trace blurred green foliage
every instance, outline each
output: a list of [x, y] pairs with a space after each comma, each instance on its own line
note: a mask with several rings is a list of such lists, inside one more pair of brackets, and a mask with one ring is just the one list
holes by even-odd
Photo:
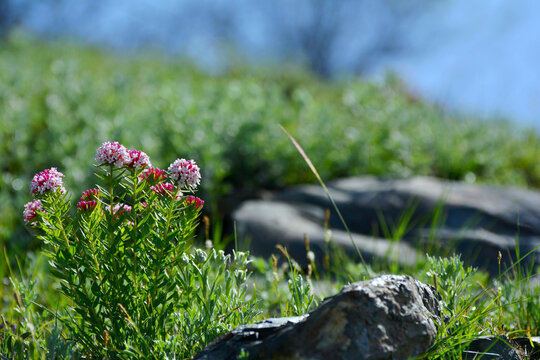
[[194, 158], [202, 169], [203, 188], [200, 194], [212, 210], [224, 212], [225, 199], [241, 199], [263, 189], [314, 181], [311, 172], [277, 124], [282, 124], [302, 145], [325, 180], [346, 176], [368, 174], [397, 177], [421, 174], [453, 179], [465, 179], [492, 183], [539, 186], [540, 179], [540, 137], [531, 130], [517, 130], [505, 121], [483, 122], [453, 115], [414, 97], [392, 76], [381, 84], [355, 79], [323, 84], [302, 71], [279, 69], [255, 70], [238, 67], [220, 75], [203, 74], [185, 63], [152, 55], [130, 56], [107, 53], [90, 48], [61, 43], [45, 44], [14, 32], [0, 47], [0, 244], [27, 247], [30, 239], [22, 221], [23, 204], [30, 200], [28, 187], [33, 174], [54, 165], [66, 175], [65, 183], [74, 194], [85, 189], [93, 172], [93, 159], [97, 148], [103, 141], [118, 141], [130, 148], [143, 149], [151, 158], [154, 165], [163, 168], [179, 157]]

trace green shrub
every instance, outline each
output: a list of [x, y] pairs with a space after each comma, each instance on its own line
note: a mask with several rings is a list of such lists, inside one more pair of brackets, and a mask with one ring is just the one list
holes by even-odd
[[[250, 320], [256, 315], [253, 302], [247, 299], [246, 289], [248, 254], [234, 251], [232, 257], [222, 251], [191, 249], [196, 222], [204, 201], [189, 195], [200, 183], [200, 170], [193, 160], [178, 159], [171, 164], [166, 172], [151, 166], [148, 156], [140, 151], [128, 150], [117, 142], [106, 142], [97, 150], [96, 159], [103, 185], [84, 191], [73, 213], [69, 194], [63, 186], [63, 174], [53, 168], [37, 173], [31, 181], [32, 202], [26, 204], [23, 216], [26, 223], [36, 228], [46, 246], [44, 250], [50, 260], [51, 272], [59, 281], [61, 291], [71, 301], [66, 310], [69, 316], [59, 317], [59, 322], [84, 356], [112, 358], [131, 356], [143, 359], [161, 359], [165, 355], [184, 358], [192, 356], [218, 335]], [[23, 298], [31, 297], [33, 293], [25, 290]]]

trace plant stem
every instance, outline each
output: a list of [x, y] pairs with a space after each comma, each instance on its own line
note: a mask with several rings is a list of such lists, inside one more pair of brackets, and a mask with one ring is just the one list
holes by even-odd
[[[64, 227], [62, 216], [57, 208], [56, 201], [53, 201], [53, 212], [56, 218], [56, 222], [59, 227], [60, 232], [66, 244], [68, 252], [75, 268], [75, 270], [79, 279], [84, 279], [81, 275], [79, 266], [76, 266], [77, 262], [72, 253], [70, 247], [70, 242]], [[74, 297], [78, 300], [77, 303], [85, 303], [80, 301], [80, 297], [74, 286], [73, 281], [68, 280], [69, 287]], [[104, 330], [104, 325], [97, 315], [94, 308], [90, 307], [88, 309], [94, 318], [98, 319], [98, 326], [101, 332]], [[91, 298], [85, 288], [85, 284], [79, 284], [79, 286], [85, 296], [89, 299]], [[70, 279], [71, 275], [65, 270], [68, 270], [63, 267], [61, 268], [66, 276], [66, 279]]]
[[137, 248], [134, 244], [139, 240], [138, 227], [138, 217], [136, 213], [138, 209], [139, 203], [139, 194], [137, 184], [138, 178], [138, 174], [135, 168], [132, 173], [133, 177], [132, 195], [133, 199], [133, 233], [132, 243], [133, 247], [133, 266], [132, 270], [133, 278], [133, 283], [136, 287], [135, 292], [139, 293], [140, 288], [138, 280], [138, 259]]
[[[175, 193], [170, 195], [172, 195], [170, 200], [168, 213], [166, 219], [166, 224], [164, 229], [161, 235], [161, 240], [167, 239], [167, 236], [169, 231], [172, 215], [173, 217], [173, 211], [175, 207], [176, 198], [177, 194]], [[157, 277], [158, 270], [167, 271], [163, 267], [161, 261], [163, 261], [162, 256], [163, 258], [163, 246], [158, 246], [158, 250], [157, 259], [159, 260], [155, 262], [155, 264], [153, 273], [153, 277], [154, 281]], [[151, 295], [151, 302], [153, 308], [154, 306], [154, 301], [156, 298], [156, 293], [154, 289]], [[166, 306], [162, 304], [162, 314]], [[162, 315], [159, 315], [156, 320], [160, 319]], [[158, 327], [159, 329], [159, 324], [156, 324]]]
[[[114, 232], [113, 223], [115, 214], [114, 213], [114, 178], [113, 173], [114, 165], [111, 164], [109, 174], [110, 187], [109, 194], [109, 202], [110, 210], [108, 227], [109, 237], [109, 257], [111, 251], [113, 254], [112, 256], [113, 258], [117, 249], [114, 245], [113, 247], [114, 239]], [[116, 309], [116, 304], [118, 301], [114, 300], [114, 303], [108, 299], [108, 308], [111, 312], [111, 323], [113, 327], [113, 333], [114, 335], [118, 334], [119, 327], [116, 321], [114, 316], [112, 316], [113, 309]], [[110, 258], [113, 266], [113, 277], [114, 289], [118, 290], [122, 288], [119, 286], [118, 277], [117, 260]], [[114, 296], [115, 300], [118, 296]]]

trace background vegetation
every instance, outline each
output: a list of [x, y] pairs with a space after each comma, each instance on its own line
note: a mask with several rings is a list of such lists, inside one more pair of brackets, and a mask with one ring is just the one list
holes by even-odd
[[[531, 130], [517, 130], [504, 120], [484, 122], [446, 112], [417, 98], [391, 75], [381, 84], [359, 79], [325, 83], [298, 69], [250, 69], [240, 66], [218, 75], [203, 74], [185, 63], [150, 55], [129, 57], [66, 44], [44, 44], [14, 32], [0, 47], [0, 246], [4, 249], [0, 269], [2, 302], [0, 326], [16, 335], [10, 340], [2, 339], [0, 346], [22, 346], [28, 354], [39, 353], [43, 347], [61, 354], [71, 354], [73, 346], [61, 333], [51, 312], [68, 301], [55, 293], [58, 285], [47, 276], [47, 263], [36, 252], [40, 245], [23, 225], [22, 214], [23, 204], [30, 200], [28, 185], [35, 172], [54, 166], [66, 175], [67, 187], [75, 194], [87, 187], [94, 170], [91, 165], [97, 147], [104, 141], [119, 141], [127, 146], [144, 150], [157, 166], [168, 164], [178, 157], [194, 158], [202, 169], [203, 187], [199, 195], [214, 218], [225, 215], [242, 199], [256, 195], [260, 190], [315, 181], [313, 175], [277, 124], [283, 125], [302, 145], [325, 180], [346, 176], [370, 174], [386, 177], [404, 177], [423, 174], [452, 179], [534, 187], [540, 186], [540, 136]], [[459, 296], [463, 301], [449, 313], [461, 319], [481, 292], [483, 301], [473, 308], [479, 315], [473, 329], [465, 326], [466, 320], [457, 321], [444, 330], [437, 346], [444, 348], [452, 338], [458, 343], [468, 335], [484, 331], [525, 328], [538, 330], [539, 319], [526, 309], [538, 307], [538, 291], [520, 285], [528, 278], [509, 274], [491, 284], [481, 272], [472, 276], [455, 260], [437, 263], [448, 288], [448, 301]], [[309, 286], [287, 267], [279, 268], [270, 260], [257, 259], [253, 264], [263, 316], [305, 312], [309, 307]], [[319, 294], [329, 294], [346, 282], [367, 276], [354, 262], [340, 262], [340, 269], [327, 269], [329, 285], [327, 291], [319, 290]], [[434, 266], [427, 262], [410, 269], [400, 269], [426, 281], [431, 279], [426, 272]], [[503, 297], [512, 304], [502, 312]], [[379, 264], [372, 272], [384, 271], [386, 264]], [[288, 278], [299, 286], [287, 289]], [[290, 297], [292, 290], [305, 294], [299, 297]]]
[[168, 164], [177, 157], [192, 157], [201, 165], [205, 185], [201, 195], [213, 209], [226, 204], [226, 198], [240, 199], [261, 189], [314, 181], [312, 175], [277, 124], [282, 124], [303, 146], [325, 179], [364, 174], [398, 177], [422, 174], [452, 179], [465, 179], [504, 184], [540, 186], [540, 137], [531, 131], [513, 129], [509, 123], [502, 121], [483, 122], [450, 114], [417, 99], [391, 77], [381, 84], [357, 80], [323, 83], [296, 69], [246, 70], [239, 66], [224, 74], [215, 76], [200, 73], [186, 64], [151, 56], [130, 58], [105, 53], [92, 49], [60, 44], [45, 45], [16, 34], [0, 46], [0, 202], [0, 239], [9, 240], [9, 246], [24, 245], [29, 241], [20, 219], [22, 206], [28, 199], [27, 183], [37, 171], [54, 165], [73, 179], [67, 186], [74, 190], [83, 188], [94, 171], [88, 161], [102, 141], [117, 140], [129, 147], [143, 148], [157, 164]]

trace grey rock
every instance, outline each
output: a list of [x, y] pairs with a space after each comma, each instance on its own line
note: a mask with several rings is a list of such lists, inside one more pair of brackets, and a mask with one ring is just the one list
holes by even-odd
[[242, 352], [249, 354], [249, 359], [294, 359], [298, 360], [339, 359], [406, 359], [422, 354], [432, 345], [437, 333], [436, 324], [440, 322], [440, 309], [436, 292], [431, 286], [422, 283], [408, 276], [396, 275], [384, 275], [368, 281], [354, 283], [343, 288], [341, 292], [324, 300], [319, 307], [305, 317], [270, 319], [260, 323], [241, 327], [219, 338], [197, 355], [194, 359], [203, 360], [215, 359], [220, 360], [236, 359]]
[[480, 359], [491, 360], [522, 360], [518, 353], [510, 343], [509, 339], [503, 335], [499, 335], [497, 336], [482, 336], [472, 341], [463, 353], [463, 359], [466, 360]]
[[[398, 262], [411, 263], [421, 254], [435, 247], [441, 252], [455, 247], [467, 264], [481, 267], [495, 275], [499, 272], [497, 258], [499, 251], [503, 256], [503, 270], [516, 261], [517, 243], [521, 255], [533, 252], [523, 264], [540, 264], [540, 192], [517, 188], [482, 186], [425, 177], [397, 180], [379, 180], [373, 177], [361, 177], [344, 179], [328, 183], [328, 188], [364, 256], [368, 258], [398, 254]], [[327, 196], [318, 185], [307, 185], [294, 187], [278, 192], [266, 194], [265, 199], [247, 201], [232, 214], [237, 226], [239, 238], [251, 238], [252, 254], [267, 256], [278, 243], [287, 246], [292, 256], [300, 263], [305, 257], [304, 234], [306, 234], [316, 255], [323, 252], [325, 235], [324, 226], [326, 208], [331, 210], [329, 226], [332, 230], [332, 241], [344, 247], [347, 252], [354, 255], [354, 248]], [[382, 238], [384, 224], [397, 224], [406, 211], [413, 211], [410, 227], [397, 244]], [[430, 225], [438, 212], [439, 220], [433, 231]]]
[[[245, 203], [234, 215], [239, 239], [250, 239], [250, 252], [255, 255], [266, 256], [274, 252], [277, 244], [286, 245], [289, 253], [298, 263], [305, 263], [301, 259], [306, 259], [305, 236], [310, 240], [310, 248], [315, 254], [317, 259], [322, 259], [324, 252], [326, 235], [323, 225], [323, 221], [314, 221], [311, 214], [322, 212], [321, 216], [324, 216], [325, 209], [309, 205], [301, 204], [290, 204], [269, 200], [253, 200]], [[361, 251], [364, 258], [369, 261], [375, 257], [388, 257], [397, 258], [398, 262], [412, 265], [421, 255], [410, 245], [404, 242], [393, 243], [389, 240], [353, 233], [352, 238]], [[331, 241], [353, 254], [355, 250], [347, 233], [340, 229], [332, 229]]]
[[241, 326], [219, 337], [213, 341], [202, 351], [194, 359], [236, 359], [240, 353], [242, 348], [253, 347], [261, 343], [284, 328], [305, 320], [307, 315], [304, 316], [273, 318], [266, 319], [258, 323]]
[[512, 338], [512, 342], [516, 344], [525, 358], [532, 360], [536, 360], [540, 359], [540, 336], [534, 336], [530, 337], [522, 337]]

